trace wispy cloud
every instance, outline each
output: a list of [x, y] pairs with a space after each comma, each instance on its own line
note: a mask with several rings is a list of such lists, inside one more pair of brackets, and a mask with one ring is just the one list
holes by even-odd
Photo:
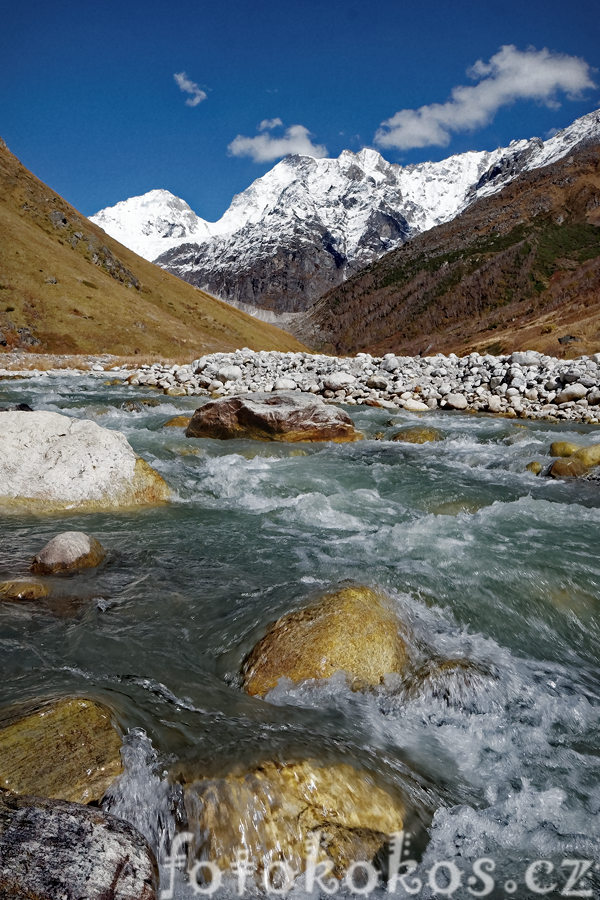
[[228, 147], [230, 155], [241, 157], [246, 155], [256, 162], [268, 162], [292, 154], [306, 155], [320, 158], [327, 155], [327, 147], [313, 143], [311, 134], [306, 127], [299, 125], [293, 125], [284, 130], [283, 134], [279, 135], [270, 134], [274, 129], [283, 129], [283, 123], [280, 118], [262, 120], [258, 129], [260, 133], [254, 137], [247, 137], [238, 134]]
[[450, 143], [452, 132], [470, 131], [488, 124], [500, 108], [519, 100], [534, 100], [551, 107], [559, 107], [558, 96], [563, 93], [570, 99], [575, 99], [586, 89], [595, 87], [591, 68], [583, 58], [553, 52], [547, 49], [537, 50], [532, 47], [520, 52], [514, 45], [505, 45], [487, 62], [478, 60], [466, 74], [478, 83], [471, 85], [461, 85], [453, 88], [449, 101], [423, 106], [415, 110], [404, 109], [382, 123], [375, 136], [376, 143], [383, 147], [392, 147], [403, 150], [433, 145], [446, 146]]
[[272, 130], [278, 127], [282, 127], [283, 125], [281, 118], [277, 117], [276, 118], [266, 119], [262, 120], [258, 127], [258, 131]]
[[190, 95], [185, 102], [189, 107], [196, 107], [207, 98], [206, 92], [200, 88], [197, 84], [190, 79], [185, 72], [174, 73], [174, 79], [176, 83], [181, 91]]

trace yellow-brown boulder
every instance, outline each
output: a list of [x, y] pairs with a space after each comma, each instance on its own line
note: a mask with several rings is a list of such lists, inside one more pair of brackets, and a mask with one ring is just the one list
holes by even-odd
[[550, 456], [560, 458], [567, 458], [573, 456], [577, 451], [581, 449], [581, 445], [567, 441], [554, 441], [550, 447]]
[[532, 461], [526, 465], [526, 470], [537, 476], [541, 473], [543, 468], [542, 464], [538, 461]]
[[402, 830], [405, 819], [405, 805], [400, 795], [379, 784], [371, 774], [344, 763], [324, 765], [309, 760], [290, 764], [267, 761], [248, 773], [227, 775], [223, 778], [200, 780], [186, 786], [185, 804], [189, 826], [195, 837], [194, 855], [213, 860], [223, 869], [228, 868], [239, 849], [247, 850], [250, 859], [260, 867], [275, 861], [284, 861], [298, 872], [306, 866], [306, 843], [310, 836], [320, 834], [319, 859], [328, 858], [334, 863], [337, 874], [343, 872], [350, 863], [360, 859], [371, 860], [390, 834]]
[[178, 415], [173, 417], [164, 423], [163, 427], [170, 427], [187, 428], [187, 427], [191, 421], [191, 417], [189, 416]]
[[22, 795], [32, 795], [72, 801], [85, 804], [100, 800], [113, 780], [122, 772], [121, 751], [121, 737], [112, 722], [110, 710], [102, 704], [86, 698], [67, 698], [55, 701], [43, 702], [22, 717], [6, 711], [0, 715], [0, 787]]
[[548, 474], [553, 478], [563, 478], [582, 477], [588, 473], [589, 467], [581, 460], [573, 456], [566, 459], [559, 458], [555, 460], [551, 466]]
[[581, 462], [586, 466], [590, 468], [600, 465], [600, 444], [594, 444], [582, 448], [573, 454], [573, 458]]
[[285, 615], [272, 624], [265, 635], [255, 646], [244, 662], [242, 673], [244, 688], [252, 695], [264, 696], [283, 677], [297, 683], [307, 679], [321, 679], [329, 677], [338, 671], [344, 671], [355, 689], [381, 684], [386, 674], [402, 672], [407, 664], [407, 650], [405, 641], [400, 632], [400, 624], [385, 597], [366, 587], [357, 586], [343, 589], [328, 595], [315, 605]]

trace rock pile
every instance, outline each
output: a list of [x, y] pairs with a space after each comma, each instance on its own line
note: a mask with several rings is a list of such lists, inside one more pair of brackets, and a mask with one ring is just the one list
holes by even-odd
[[366, 404], [418, 412], [433, 409], [466, 409], [530, 418], [551, 418], [599, 424], [600, 420], [600, 354], [571, 360], [562, 360], [532, 351], [517, 351], [508, 356], [481, 355], [476, 353], [460, 358], [453, 354], [428, 357], [400, 357], [390, 353], [380, 358], [364, 353], [349, 358], [302, 353], [258, 352], [246, 348], [232, 353], [220, 353], [202, 357], [188, 365], [167, 367], [160, 364], [142, 366], [129, 377], [130, 384], [157, 387], [170, 396], [202, 395], [223, 396], [251, 392], [294, 391], [320, 395], [326, 399], [351, 405]]

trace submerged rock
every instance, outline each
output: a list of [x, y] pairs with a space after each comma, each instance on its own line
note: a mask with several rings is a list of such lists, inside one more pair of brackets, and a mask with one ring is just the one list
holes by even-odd
[[0, 600], [11, 601], [34, 601], [46, 598], [50, 595], [50, 589], [45, 585], [38, 581], [22, 579], [13, 579], [15, 580], [5, 581], [0, 583]]
[[186, 786], [185, 805], [190, 829], [195, 836], [195, 854], [213, 860], [224, 870], [234, 861], [237, 849], [243, 848], [259, 867], [282, 859], [298, 872], [306, 867], [306, 842], [312, 834], [320, 833], [319, 860], [324, 856], [332, 860], [338, 873], [357, 860], [372, 860], [391, 833], [404, 829], [405, 805], [400, 796], [379, 785], [370, 773], [358, 770], [347, 764], [322, 765], [312, 761], [285, 764], [267, 761], [249, 773], [228, 775], [224, 778], [198, 781]]
[[179, 427], [186, 428], [191, 421], [191, 417], [182, 415], [178, 415], [173, 417], [164, 423], [163, 427]]
[[128, 823], [100, 811], [73, 803], [37, 797], [20, 797], [0, 790], [0, 897], [9, 900], [130, 900], [157, 900], [158, 876], [156, 861], [144, 837]]
[[67, 698], [40, 704], [34, 711], [22, 717], [8, 719], [9, 713], [0, 718], [0, 786], [18, 794], [31, 794], [81, 803], [99, 801], [115, 778], [122, 772], [121, 751], [121, 737], [112, 723], [110, 710], [98, 702], [82, 698]]
[[445, 501], [441, 503], [435, 502], [427, 506], [427, 511], [434, 515], [439, 515], [456, 516], [464, 514], [475, 514], [481, 509], [488, 505], [488, 502], [464, 498], [464, 499]]
[[98, 540], [82, 532], [65, 532], [56, 536], [35, 556], [30, 569], [37, 574], [45, 575], [71, 572], [98, 566], [106, 556], [106, 551]]
[[285, 677], [294, 682], [327, 678], [339, 671], [346, 672], [353, 687], [359, 689], [380, 684], [386, 674], [402, 672], [407, 664], [407, 648], [400, 631], [400, 624], [384, 598], [371, 589], [362, 586], [346, 588], [326, 596], [316, 605], [285, 615], [272, 624], [265, 635], [255, 646], [244, 662], [242, 673], [244, 687], [249, 694], [263, 696], [276, 685], [280, 678]]
[[476, 700], [478, 694], [486, 692], [491, 681], [495, 679], [493, 673], [484, 665], [465, 658], [446, 659], [432, 658], [419, 667], [412, 675], [405, 690], [405, 696], [410, 699], [438, 700], [451, 707], [470, 708]]
[[186, 431], [187, 437], [207, 437], [220, 439], [243, 438], [289, 442], [308, 441], [330, 441], [341, 442], [358, 440], [363, 436], [356, 431], [351, 418], [343, 411], [311, 395], [280, 393], [255, 393], [221, 398], [210, 402], [196, 410]]
[[532, 461], [526, 465], [526, 470], [537, 476], [542, 472], [543, 467], [541, 462], [537, 461]]
[[443, 439], [442, 433], [436, 428], [424, 426], [412, 426], [401, 430], [390, 439], [394, 441], [418, 444], [423, 444], [429, 442], [439, 441]]
[[49, 412], [0, 412], [0, 504], [46, 512], [70, 509], [86, 511], [110, 509], [166, 502], [170, 497], [169, 488], [159, 474], [141, 458], [137, 457], [123, 434], [100, 427], [96, 423]]

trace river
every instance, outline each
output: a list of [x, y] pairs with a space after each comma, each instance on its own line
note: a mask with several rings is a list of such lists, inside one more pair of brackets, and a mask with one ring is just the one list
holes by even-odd
[[[597, 484], [554, 481], [525, 471], [530, 460], [547, 461], [549, 445], [555, 438], [592, 442], [598, 429], [436, 411], [420, 416], [366, 407], [346, 408], [368, 439], [354, 444], [299, 445], [186, 439], [181, 429], [161, 427], [173, 415], [194, 411], [199, 398], [170, 398], [142, 388], [108, 386], [97, 376], [54, 376], [1, 383], [0, 405], [18, 402], [91, 420], [124, 433], [135, 449], [160, 472], [177, 494], [170, 506], [121, 514], [1, 515], [0, 578], [26, 574], [31, 557], [58, 531], [81, 530], [95, 535], [110, 552], [101, 569], [54, 581], [66, 599], [60, 610], [36, 610], [26, 605], [0, 604], [1, 703], [77, 692], [102, 699], [112, 707], [124, 732], [126, 772], [105, 803], [109, 810], [135, 823], [155, 844], [176, 830], [168, 771], [212, 772], [267, 757], [342, 760], [373, 770], [387, 783], [410, 775], [414, 804], [432, 807], [419, 868], [423, 898], [433, 894], [430, 873], [438, 861], [449, 861], [463, 873], [461, 886], [444, 893], [469, 897], [467, 875], [475, 859], [494, 859], [494, 896], [540, 896], [525, 879], [527, 866], [539, 859], [553, 862], [558, 886], [545, 895], [559, 896], [571, 870], [559, 868], [563, 858], [600, 862], [600, 489]], [[483, 673], [468, 693], [401, 697], [391, 689], [353, 694], [339, 676], [319, 684], [278, 686], [265, 701], [245, 695], [239, 684], [240, 663], [271, 620], [312, 601], [348, 580], [385, 590], [421, 645], [437, 656], [473, 659]], [[418, 446], [373, 439], [416, 421], [441, 429], [445, 440]], [[438, 869], [442, 895], [454, 868]], [[176, 897], [194, 896], [181, 882]]]

